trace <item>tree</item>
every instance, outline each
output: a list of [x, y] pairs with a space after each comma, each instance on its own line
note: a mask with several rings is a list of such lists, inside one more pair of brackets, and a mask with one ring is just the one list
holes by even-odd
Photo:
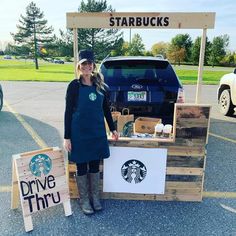
[[[78, 31], [79, 45], [78, 44], [79, 49], [86, 48], [92, 49], [95, 53], [96, 55], [96, 59], [100, 60], [107, 56], [112, 50], [116, 50], [120, 45], [120, 38], [122, 38], [123, 34], [124, 33], [119, 33], [119, 29], [108, 29], [98, 28], [96, 29], [79, 29]], [[82, 0], [79, 8], [79, 12], [114, 12], [110, 4], [108, 7], [106, 0], [102, 0], [98, 1], [94, 0], [87, 0], [87, 4]]]
[[234, 52], [228, 51], [227, 53], [222, 60], [221, 63], [222, 64], [225, 66], [235, 66], [236, 62], [236, 53]]
[[40, 45], [42, 45], [46, 43], [51, 42], [53, 38], [52, 39], [51, 33], [53, 32], [53, 28], [52, 27], [48, 27], [46, 26], [47, 22], [47, 20], [43, 19], [44, 17], [44, 13], [40, 11], [40, 10], [33, 1], [27, 6], [26, 11], [26, 16], [21, 15], [19, 20], [20, 24], [18, 26], [17, 24], [18, 32], [15, 34], [12, 33], [13, 38], [18, 45], [28, 47], [35, 60], [35, 66], [37, 70], [39, 68], [38, 63], [39, 49]]
[[73, 47], [72, 32], [69, 28], [65, 31], [64, 31], [60, 29], [59, 31], [60, 35], [57, 37], [58, 36], [54, 36], [55, 38], [53, 41], [48, 44], [45, 44], [46, 49], [47, 47], [48, 54], [49, 56], [56, 57], [66, 57], [70, 58], [73, 57]]
[[163, 42], [159, 42], [159, 43], [154, 44], [151, 49], [153, 55], [155, 56], [159, 54], [161, 54], [165, 59], [167, 55], [168, 46], [168, 43]]
[[[191, 53], [191, 60], [194, 65], [197, 65], [199, 62], [200, 51], [201, 43], [201, 37], [197, 37], [192, 46]], [[205, 49], [204, 64], [206, 65], [209, 58], [211, 44], [207, 37], [206, 38]]]
[[213, 39], [210, 51], [209, 62], [212, 66], [213, 68], [216, 64], [217, 66], [226, 54], [226, 49], [229, 43], [229, 37], [226, 33], [225, 35], [218, 36], [213, 38]]
[[140, 35], [138, 34], [134, 34], [134, 35], [131, 42], [128, 47], [128, 55], [133, 56], [137, 56], [144, 55], [145, 49], [145, 47], [142, 41], [142, 39]]
[[125, 43], [123, 38], [120, 38], [117, 42], [116, 48], [111, 51], [111, 56], [120, 56], [124, 55], [124, 49], [123, 47], [124, 43]]
[[168, 59], [176, 64], [180, 65], [183, 60], [184, 60], [186, 53], [185, 49], [183, 48], [179, 48], [179, 47], [172, 44], [170, 44], [168, 48], [167, 55], [167, 57]]
[[[185, 52], [185, 54], [183, 60], [184, 61], [190, 61], [191, 54], [191, 50], [192, 42], [191, 38], [189, 34], [177, 34], [173, 39], [172, 37], [171, 44], [172, 46], [168, 49], [174, 49], [180, 52]], [[180, 60], [181, 59], [177, 60], [180, 61]], [[173, 53], [172, 51], [171, 53]]]

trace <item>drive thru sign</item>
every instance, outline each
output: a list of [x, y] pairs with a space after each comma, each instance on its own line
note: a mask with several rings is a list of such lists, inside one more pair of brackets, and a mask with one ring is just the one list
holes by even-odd
[[64, 158], [61, 149], [54, 147], [56, 148], [51, 148], [13, 155], [12, 184], [12, 201], [11, 199], [12, 209], [17, 208], [19, 194], [20, 197], [24, 220], [25, 228], [27, 232], [32, 230], [33, 226], [31, 216], [32, 213], [43, 210], [55, 205], [63, 204], [66, 216], [72, 215], [71, 209], [69, 191], [66, 174]]

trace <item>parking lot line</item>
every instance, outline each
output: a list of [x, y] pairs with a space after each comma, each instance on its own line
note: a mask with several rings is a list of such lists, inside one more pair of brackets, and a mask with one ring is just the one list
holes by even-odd
[[6, 186], [2, 185], [4, 186], [0, 186], [0, 193], [3, 192], [11, 192], [12, 188], [12, 186]]
[[4, 103], [6, 107], [16, 118], [22, 125], [30, 135], [33, 139], [38, 145], [39, 147], [43, 149], [48, 147], [48, 146], [43, 140], [34, 130], [25, 120], [22, 116], [17, 113], [7, 102], [7, 101], [4, 100]]
[[209, 132], [209, 136], [210, 135], [217, 138], [227, 141], [234, 143], [236, 143], [236, 140], [231, 139], [226, 137], [214, 134]]
[[236, 192], [217, 192], [211, 191], [213, 192], [203, 192], [203, 198], [226, 198], [235, 199], [236, 197]]

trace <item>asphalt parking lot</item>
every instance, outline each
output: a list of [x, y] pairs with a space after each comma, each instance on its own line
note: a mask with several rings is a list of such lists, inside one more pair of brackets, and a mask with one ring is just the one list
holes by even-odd
[[[212, 104], [209, 141], [207, 148], [207, 158], [204, 189], [204, 197], [202, 203], [184, 202], [168, 202], [113, 200], [103, 200], [105, 210], [90, 217], [82, 214], [76, 201], [71, 200], [73, 215], [65, 218], [62, 206], [56, 206], [33, 215], [34, 231], [25, 234], [21, 207], [15, 210], [10, 210], [11, 198], [10, 190], [12, 167], [11, 158], [13, 154], [39, 149], [44, 146], [57, 146], [62, 147], [63, 137], [63, 120], [65, 92], [67, 83], [24, 82], [1, 82], [4, 93], [5, 104], [0, 115], [0, 212], [1, 221], [0, 235], [118, 235], [217, 235], [236, 235], [236, 160], [235, 156], [236, 150], [236, 114], [232, 117], [225, 117], [220, 114], [217, 109], [216, 92], [217, 86], [202, 86], [201, 104]], [[195, 102], [195, 86], [185, 86], [186, 102]], [[31, 129], [31, 136], [27, 129]]]

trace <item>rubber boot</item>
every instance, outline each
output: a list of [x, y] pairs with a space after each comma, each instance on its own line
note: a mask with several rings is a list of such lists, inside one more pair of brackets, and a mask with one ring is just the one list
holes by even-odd
[[97, 173], [89, 173], [90, 177], [90, 182], [91, 198], [93, 207], [95, 211], [99, 211], [102, 210], [102, 206], [100, 202], [100, 195], [99, 191], [100, 181], [100, 174], [99, 172]]
[[84, 214], [88, 214], [89, 215], [94, 213], [94, 212], [90, 204], [89, 195], [88, 186], [88, 182], [87, 173], [86, 175], [78, 176], [76, 176], [77, 184], [79, 190], [80, 198], [80, 206]]

